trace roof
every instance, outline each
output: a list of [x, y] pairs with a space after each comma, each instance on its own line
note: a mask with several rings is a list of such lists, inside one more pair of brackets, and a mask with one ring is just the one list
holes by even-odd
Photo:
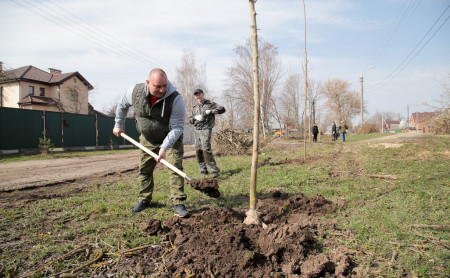
[[414, 122], [419, 123], [421, 123], [425, 121], [430, 117], [434, 116], [435, 114], [435, 112], [416, 112], [411, 114], [411, 119], [414, 119]]
[[400, 124], [400, 121], [396, 120], [391, 120], [390, 121], [386, 121], [384, 122], [390, 125], [393, 124]]
[[58, 101], [52, 98], [41, 96], [27, 95], [19, 101], [19, 104], [22, 105], [32, 105], [32, 104], [48, 106], [59, 106], [59, 105]]
[[22, 81], [20, 80], [35, 82], [46, 83], [52, 85], [58, 85], [75, 76], [79, 78], [88, 88], [90, 90], [95, 89], [79, 72], [61, 73], [50, 73], [42, 70], [33, 66], [29, 65], [8, 71], [5, 71], [0, 79], [0, 83], [4, 83], [14, 81]]
[[109, 116], [97, 110], [95, 110], [93, 106], [89, 103], [88, 104], [88, 115], [95, 115], [107, 117]]

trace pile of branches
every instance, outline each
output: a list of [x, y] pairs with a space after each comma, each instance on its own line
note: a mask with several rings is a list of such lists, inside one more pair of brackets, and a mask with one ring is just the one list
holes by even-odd
[[432, 132], [436, 134], [450, 134], [450, 109], [446, 108], [436, 113], [428, 120], [426, 124], [430, 127], [431, 127]]
[[217, 155], [236, 155], [251, 154], [252, 150], [253, 140], [253, 134], [232, 130], [227, 128], [218, 132], [213, 135], [212, 140], [212, 147], [214, 151]]
[[375, 124], [365, 124], [360, 131], [360, 134], [368, 134], [380, 132], [377, 129]]

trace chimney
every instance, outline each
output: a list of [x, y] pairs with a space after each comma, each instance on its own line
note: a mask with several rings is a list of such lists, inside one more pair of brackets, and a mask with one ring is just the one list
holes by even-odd
[[0, 61], [0, 74], [3, 73], [3, 62]]
[[63, 72], [61, 70], [52, 68], [48, 68], [49, 72], [49, 73], [54, 74], [60, 74]]

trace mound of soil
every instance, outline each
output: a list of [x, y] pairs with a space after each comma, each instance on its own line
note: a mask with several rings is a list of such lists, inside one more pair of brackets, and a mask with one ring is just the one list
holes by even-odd
[[355, 266], [350, 251], [337, 245], [330, 235], [342, 233], [338, 231], [333, 223], [324, 222], [321, 217], [336, 210], [339, 206], [318, 195], [307, 198], [302, 193], [292, 197], [276, 191], [271, 198], [258, 201], [257, 211], [262, 221], [268, 226], [264, 229], [260, 226], [243, 224], [246, 211], [229, 208], [210, 208], [194, 214], [188, 219], [173, 217], [163, 222], [156, 219], [148, 219], [145, 223], [141, 223], [140, 228], [150, 236], [158, 236], [162, 245], [153, 245], [126, 254], [104, 273], [105, 277], [114, 276], [126, 276], [132, 273], [162, 277], [309, 277], [338, 277], [353, 276]]

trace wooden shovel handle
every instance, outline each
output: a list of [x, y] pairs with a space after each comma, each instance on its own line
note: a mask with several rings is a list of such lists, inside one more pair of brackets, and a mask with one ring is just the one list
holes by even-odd
[[[134, 145], [150, 155], [154, 158], [156, 159], [159, 157], [155, 153], [151, 151], [147, 148], [124, 133], [120, 133], [121, 136], [130, 142]], [[182, 177], [189, 181], [191, 181], [191, 178], [186, 174], [180, 170], [170, 163], [163, 159], [161, 159], [160, 162], [161, 163]]]

